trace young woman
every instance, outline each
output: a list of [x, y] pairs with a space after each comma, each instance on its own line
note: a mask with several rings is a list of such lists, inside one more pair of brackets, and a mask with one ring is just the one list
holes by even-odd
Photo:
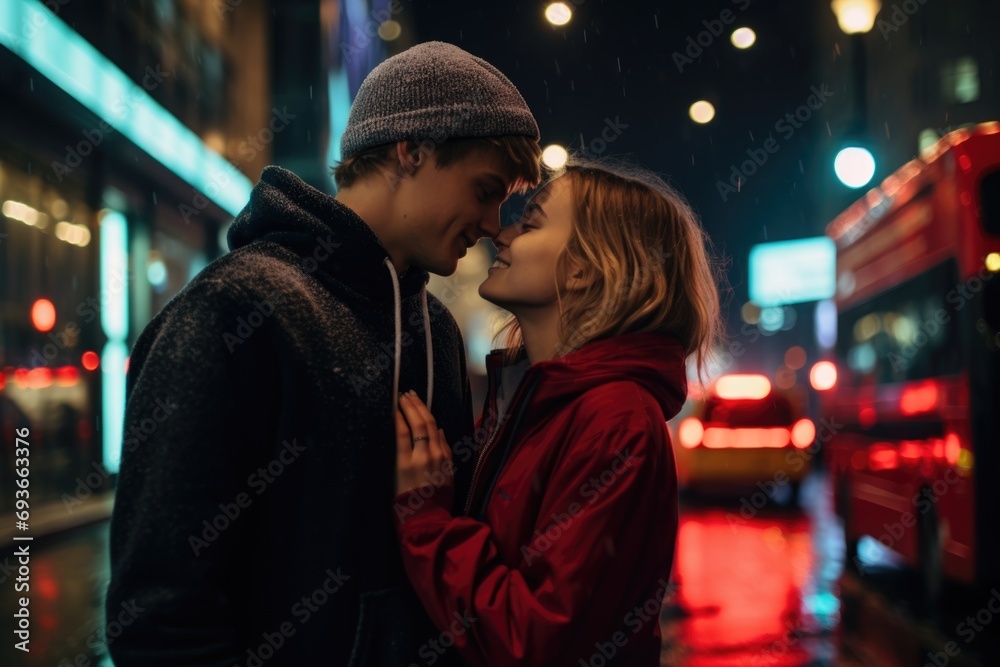
[[707, 238], [690, 209], [675, 192], [653, 174], [575, 161], [531, 199], [521, 220], [495, 238], [499, 256], [479, 290], [482, 297], [510, 311], [505, 348], [487, 357], [489, 395], [477, 431], [474, 470], [468, 496], [454, 508], [452, 452], [423, 402], [413, 392], [402, 395], [397, 416], [397, 490], [394, 511], [404, 565], [416, 592], [443, 635], [435, 647], [453, 645], [470, 665], [659, 665], [659, 614], [672, 564], [677, 523], [676, 473], [666, 421], [678, 412], [686, 396], [686, 358], [694, 353], [698, 368], [722, 331], [715, 271], [706, 248]]

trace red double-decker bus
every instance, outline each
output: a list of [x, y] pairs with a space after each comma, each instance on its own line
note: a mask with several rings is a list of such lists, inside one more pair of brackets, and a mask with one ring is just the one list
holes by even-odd
[[1000, 579], [1000, 339], [1000, 125], [995, 121], [952, 132], [875, 187], [829, 224], [826, 232], [837, 244], [837, 339], [833, 352], [838, 373], [835, 387], [821, 396], [821, 407], [837, 427], [827, 446], [837, 511], [844, 521], [848, 560], [856, 563], [858, 539], [867, 535], [899, 553], [920, 574], [927, 603], [935, 604], [945, 579], [973, 583]]

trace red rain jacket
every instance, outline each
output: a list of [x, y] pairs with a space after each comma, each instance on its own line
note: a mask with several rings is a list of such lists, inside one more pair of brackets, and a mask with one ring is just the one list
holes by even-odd
[[421, 601], [442, 633], [441, 646], [453, 645], [471, 666], [659, 665], [660, 644], [659, 605], [667, 592], [677, 528], [677, 491], [674, 459], [665, 422], [678, 412], [686, 396], [685, 352], [677, 340], [662, 333], [626, 334], [590, 343], [564, 357], [528, 365], [527, 359], [505, 366], [501, 350], [487, 356], [488, 397], [476, 433], [488, 436], [478, 451], [467, 506], [453, 508], [451, 487], [414, 489], [395, 496], [394, 513], [405, 569]]

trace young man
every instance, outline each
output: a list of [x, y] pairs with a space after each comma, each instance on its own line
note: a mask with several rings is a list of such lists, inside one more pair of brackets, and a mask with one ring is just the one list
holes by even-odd
[[[425, 290], [429, 272], [450, 276], [471, 244], [499, 233], [499, 206], [510, 192], [539, 182], [538, 128], [524, 100], [506, 77], [486, 62], [446, 43], [420, 44], [382, 63], [366, 78], [353, 105], [342, 141], [343, 163], [335, 170], [340, 194], [331, 198], [282, 168], [268, 166], [227, 236], [232, 252], [209, 265], [150, 322], [137, 341], [130, 357], [123, 457], [111, 530], [111, 576], [105, 617], [123, 630], [107, 642], [116, 666], [408, 665], [432, 659], [447, 665], [440, 631], [430, 623], [403, 571], [393, 526], [395, 463], [394, 417], [399, 392], [416, 389], [458, 451], [470, 442], [472, 411], [462, 338], [448, 309]], [[472, 462], [456, 470], [456, 502], [462, 502]]]

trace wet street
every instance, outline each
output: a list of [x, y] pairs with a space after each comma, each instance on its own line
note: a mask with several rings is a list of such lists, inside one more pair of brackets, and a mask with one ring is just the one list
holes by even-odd
[[[6, 637], [0, 653], [0, 664], [14, 666], [38, 666], [109, 667], [112, 663], [98, 659], [104, 653], [100, 612], [109, 576], [107, 546], [109, 524], [105, 521], [37, 542], [32, 548], [31, 571], [32, 584], [30, 613], [33, 617], [30, 654], [15, 650]], [[16, 568], [15, 559], [8, 551], [0, 555], [0, 605], [4, 618], [11, 618], [15, 608], [17, 595], [12, 586]]]
[[[851, 568], [845, 576], [841, 559], [843, 544], [839, 524], [830, 509], [830, 493], [820, 479], [810, 477], [802, 488], [802, 509], [767, 505], [753, 512], [732, 499], [701, 500], [683, 504], [674, 577], [677, 586], [663, 605], [661, 624], [664, 641], [661, 665], [668, 667], [799, 667], [865, 666], [878, 667], [986, 667], [1000, 664], [995, 628], [989, 626], [989, 592], [951, 592], [936, 619], [921, 619], [912, 595], [917, 586], [910, 575], [898, 567], [890, 553], [880, 553], [874, 542], [862, 549], [863, 577]], [[0, 663], [7, 666], [109, 667], [99, 629], [99, 611], [108, 578], [106, 543], [109, 524], [103, 522], [40, 542], [32, 562], [34, 583], [31, 614], [34, 620], [30, 655], [14, 651], [6, 641]], [[8, 619], [15, 605], [10, 554], [4, 554], [0, 606]], [[962, 620], [971, 615], [981, 629], [970, 640]], [[959, 647], [948, 653], [949, 639]]]
[[802, 494], [809, 513], [767, 505], [753, 513], [729, 499], [683, 507], [673, 576], [679, 588], [664, 607], [662, 628], [664, 639], [663, 665], [717, 667], [752, 665], [775, 667], [807, 665], [856, 665], [865, 663], [839, 656], [836, 634], [841, 611], [836, 582], [841, 572], [840, 551], [842, 543], [838, 525], [830, 512], [825, 489], [811, 479]]

